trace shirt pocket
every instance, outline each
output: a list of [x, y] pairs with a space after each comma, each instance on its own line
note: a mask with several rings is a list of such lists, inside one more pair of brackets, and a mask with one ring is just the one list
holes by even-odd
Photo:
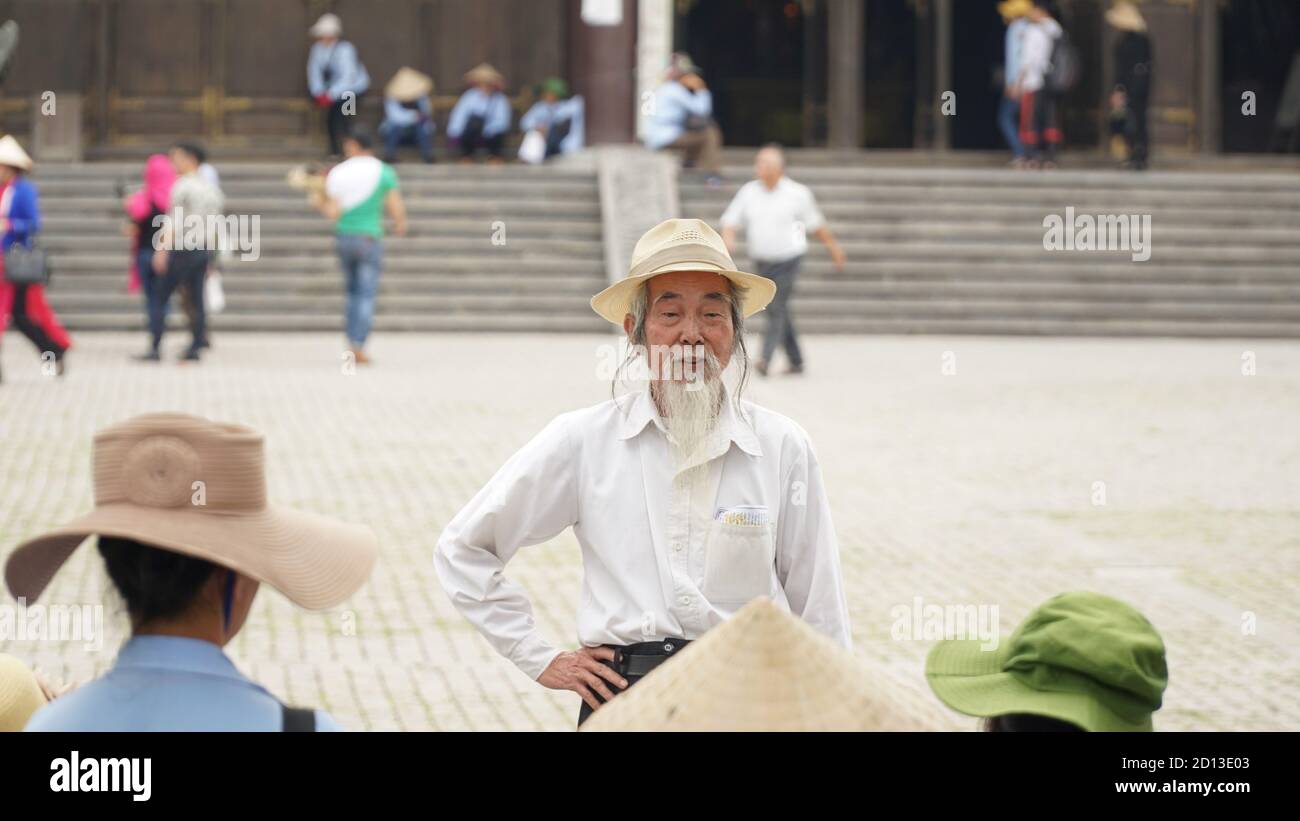
[[744, 603], [756, 597], [770, 595], [775, 557], [774, 533], [771, 523], [758, 526], [738, 525], [712, 520], [706, 545], [704, 584], [702, 594], [712, 603]]

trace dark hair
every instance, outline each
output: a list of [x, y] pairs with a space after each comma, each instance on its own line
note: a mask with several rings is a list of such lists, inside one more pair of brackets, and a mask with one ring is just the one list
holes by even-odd
[[172, 148], [184, 152], [193, 158], [197, 164], [202, 165], [206, 160], [206, 153], [202, 147], [195, 143], [183, 142], [178, 142], [173, 144]]
[[1073, 723], [1045, 716], [1021, 713], [1016, 713], [990, 717], [985, 722], [984, 731], [989, 732], [1086, 732], [1083, 728]]
[[100, 535], [97, 540], [99, 553], [103, 556], [109, 576], [125, 602], [133, 625], [137, 627], [161, 619], [173, 618], [183, 613], [193, 602], [202, 586], [218, 568], [216, 564], [180, 553], [143, 544], [132, 540]]
[[374, 139], [368, 130], [362, 128], [358, 128], [345, 135], [344, 140], [353, 140], [364, 150], [368, 151], [372, 149], [374, 145]]

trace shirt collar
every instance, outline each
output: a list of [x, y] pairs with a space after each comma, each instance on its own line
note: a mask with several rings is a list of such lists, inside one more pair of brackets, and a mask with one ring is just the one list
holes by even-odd
[[[748, 421], [742, 416], [737, 414], [729, 390], [723, 396], [722, 410], [715, 433], [734, 443], [751, 456], [761, 457], [763, 453], [757, 437]], [[649, 422], [653, 422], [656, 428], [666, 436], [667, 432], [647, 387], [636, 391], [624, 408], [624, 417], [618, 436], [619, 440], [627, 440], [641, 433]]]
[[218, 646], [203, 640], [177, 636], [141, 635], [130, 638], [119, 650], [114, 668], [127, 669], [145, 668], [220, 676], [243, 681], [247, 680]]

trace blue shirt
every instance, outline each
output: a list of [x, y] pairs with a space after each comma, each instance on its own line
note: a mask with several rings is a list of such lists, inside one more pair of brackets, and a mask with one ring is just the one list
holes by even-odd
[[711, 93], [706, 89], [693, 93], [677, 81], [669, 81], [659, 86], [654, 95], [652, 113], [648, 116], [644, 133], [644, 144], [651, 149], [658, 149], [670, 144], [684, 133], [687, 117], [691, 115], [710, 116], [712, 112]]
[[508, 132], [511, 122], [511, 110], [509, 101], [504, 94], [498, 91], [488, 95], [476, 87], [472, 87], [463, 93], [450, 113], [446, 132], [448, 137], [459, 139], [470, 117], [476, 114], [484, 116], [483, 137], [491, 137]]
[[431, 118], [431, 109], [428, 96], [418, 98], [415, 109], [408, 107], [393, 97], [384, 97], [384, 124], [389, 126], [402, 128], [419, 124], [422, 120], [428, 124], [431, 129], [436, 127]]
[[570, 130], [560, 144], [560, 153], [568, 153], [582, 148], [585, 140], [584, 113], [584, 100], [580, 95], [550, 103], [538, 101], [524, 114], [520, 121], [520, 129], [526, 131], [544, 126], [548, 127], [553, 124], [568, 119], [570, 123]]
[[[278, 731], [282, 730], [282, 704], [264, 688], [244, 676], [217, 645], [201, 640], [181, 637], [148, 635], [132, 637], [121, 647], [113, 668], [108, 673], [47, 704], [35, 713], [24, 728], [28, 731]], [[342, 730], [328, 713], [316, 710], [316, 731], [325, 732]]]
[[1025, 17], [1015, 18], [1008, 26], [1005, 37], [1005, 49], [1004, 84], [1009, 87], [1018, 79], [1021, 64], [1024, 34], [1026, 27], [1031, 24]]
[[[354, 46], [350, 42], [339, 40], [329, 45], [319, 41], [313, 44], [308, 56], [307, 73], [309, 90], [313, 98], [325, 93], [333, 100], [339, 100], [346, 91], [359, 95], [369, 89], [370, 79], [368, 73], [359, 60]], [[324, 80], [327, 67], [330, 75], [328, 83]]]

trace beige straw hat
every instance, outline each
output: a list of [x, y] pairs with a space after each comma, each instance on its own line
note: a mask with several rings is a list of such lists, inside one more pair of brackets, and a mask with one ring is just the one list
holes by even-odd
[[1125, 0], [1120, 0], [1116, 4], [1106, 11], [1105, 18], [1108, 23], [1117, 29], [1125, 31], [1143, 32], [1147, 30], [1147, 23], [1136, 6]]
[[23, 149], [16, 139], [11, 135], [7, 135], [0, 139], [0, 164], [18, 168], [29, 172], [33, 165], [32, 159]]
[[645, 232], [633, 249], [630, 270], [627, 276], [603, 290], [591, 299], [591, 306], [600, 315], [612, 323], [621, 326], [637, 289], [641, 283], [659, 274], [683, 271], [696, 271], [720, 274], [738, 285], [748, 288], [741, 311], [745, 319], [766, 307], [775, 295], [777, 286], [772, 280], [755, 274], [738, 271], [721, 237], [702, 219], [669, 219]]
[[707, 731], [926, 730], [854, 654], [765, 598], [759, 598], [655, 669], [642, 680], [597, 710], [583, 725], [583, 731], [659, 730]]
[[155, 413], [135, 417], [96, 433], [93, 444], [94, 510], [37, 538], [21, 543], [7, 559], [4, 576], [12, 594], [34, 602], [75, 549], [92, 534], [129, 539], [203, 559], [271, 585], [297, 604], [308, 609], [327, 609], [347, 599], [368, 579], [377, 555], [377, 539], [369, 529], [267, 503], [262, 434], [250, 428], [177, 413]]
[[468, 84], [476, 84], [480, 82], [485, 82], [494, 84], [498, 86], [504, 86], [505, 78], [491, 64], [484, 62], [466, 72], [464, 76], [464, 81]]
[[32, 714], [46, 704], [46, 698], [33, 672], [23, 662], [11, 655], [0, 653], [0, 732], [18, 732], [23, 730]]
[[429, 76], [410, 67], [402, 67], [395, 74], [385, 88], [385, 96], [401, 102], [411, 102], [427, 96], [433, 92], [434, 88], [433, 80]]

